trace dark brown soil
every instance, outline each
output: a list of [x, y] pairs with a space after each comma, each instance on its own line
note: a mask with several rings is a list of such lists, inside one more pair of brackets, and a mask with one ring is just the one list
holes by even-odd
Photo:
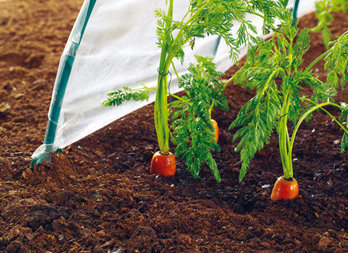
[[[315, 114], [313, 120], [303, 125], [298, 134], [294, 156], [300, 189], [300, 197], [293, 201], [271, 202], [270, 197], [272, 186], [277, 177], [282, 175], [276, 135], [272, 136], [269, 144], [256, 155], [243, 182], [238, 185], [239, 155], [234, 150], [236, 146], [232, 141], [233, 132], [226, 131], [229, 125], [244, 102], [253, 95], [253, 91], [244, 90], [237, 86], [229, 86], [226, 91], [231, 111], [215, 111], [213, 116], [219, 124], [221, 152], [214, 155], [218, 163], [223, 182], [217, 184], [207, 167], [201, 173], [201, 180], [193, 179], [179, 159], [177, 175], [171, 179], [149, 174], [150, 160], [157, 147], [153, 123], [152, 104], [115, 122], [94, 134], [68, 147], [53, 157], [53, 163], [41, 166], [32, 172], [28, 169], [32, 152], [43, 142], [50, 99], [59, 59], [82, 1], [53, 1], [15, 0], [0, 2], [0, 140], [2, 144], [0, 151], [0, 252], [253, 252], [348, 252], [347, 221], [347, 174], [348, 154], [341, 154], [339, 141], [342, 133], [332, 120], [320, 112]], [[306, 58], [306, 64], [324, 51], [320, 34], [312, 34], [312, 47]], [[348, 29], [348, 15], [337, 14], [331, 27], [335, 36]], [[301, 20], [301, 27], [311, 27], [315, 25], [314, 15], [310, 14]], [[348, 101], [348, 88], [337, 96], [337, 101]], [[318, 65], [314, 72], [324, 79], [323, 66]], [[226, 76], [234, 72], [234, 67]]]

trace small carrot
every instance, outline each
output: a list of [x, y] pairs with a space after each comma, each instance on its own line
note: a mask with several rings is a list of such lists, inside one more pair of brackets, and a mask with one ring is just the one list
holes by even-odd
[[294, 178], [287, 179], [282, 176], [283, 177], [279, 177], [275, 183], [275, 184], [272, 191], [271, 198], [274, 201], [283, 199], [286, 200], [291, 200], [297, 198], [299, 194], [299, 188], [297, 180]]
[[215, 131], [214, 135], [215, 134], [216, 143], [218, 143], [219, 137], [219, 130], [218, 123], [213, 119], [211, 119], [211, 121], [214, 127]]
[[162, 175], [168, 177], [175, 175], [176, 171], [176, 160], [174, 155], [170, 152], [168, 153], [170, 154], [162, 154], [158, 151], [153, 155], [151, 163], [150, 172], [152, 174], [157, 174]]

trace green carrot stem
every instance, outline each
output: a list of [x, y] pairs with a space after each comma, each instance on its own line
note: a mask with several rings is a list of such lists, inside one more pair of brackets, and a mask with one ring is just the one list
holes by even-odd
[[210, 106], [209, 111], [209, 116], [211, 120], [211, 116], [214, 105], [214, 101]]
[[344, 132], [348, 134], [348, 129], [343, 126], [340, 122], [338, 122], [334, 116], [326, 110], [321, 107], [323, 107], [331, 105], [336, 107], [341, 108], [340, 106], [334, 103], [330, 102], [324, 102], [326, 103], [319, 104], [311, 108], [304, 113], [299, 120], [296, 125], [293, 132], [291, 139], [289, 150], [289, 155], [291, 158], [294, 143], [296, 136], [298, 130], [301, 124], [308, 115], [318, 109], [321, 109], [327, 113], [343, 130]]
[[[327, 113], [344, 131], [348, 134], [348, 132], [347, 128], [342, 125], [339, 121], [337, 121], [335, 117], [325, 109], [322, 107], [320, 107], [320, 109]], [[341, 106], [335, 103], [331, 102], [328, 103], [330, 103], [329, 105], [333, 106], [341, 110], [343, 110], [345, 109]], [[311, 100], [304, 97], [303, 96], [302, 100], [305, 100], [313, 104], [314, 106], [315, 104]]]
[[289, 101], [288, 94], [284, 97], [284, 101], [283, 105], [281, 109], [281, 117], [279, 125], [279, 146], [282, 164], [284, 175], [285, 178], [288, 179], [293, 177], [292, 161], [291, 158], [289, 160], [289, 136], [287, 126], [287, 121], [288, 117], [287, 115], [289, 108], [290, 104]]
[[263, 19], [264, 19], [264, 16], [254, 11], [252, 11], [249, 13], [257, 16]]
[[165, 76], [161, 76], [160, 78], [156, 95], [154, 114], [155, 120], [155, 125], [160, 152], [163, 154], [168, 154], [169, 152], [169, 132], [168, 121], [167, 98], [167, 77]]
[[[348, 129], [341, 124], [332, 114], [325, 109], [321, 107], [320, 109], [322, 110], [330, 116], [343, 130], [347, 135], [348, 133]], [[332, 103], [331, 105], [333, 105]]]
[[172, 61], [172, 66], [178, 80], [179, 83], [181, 80], [180, 76], [179, 75], [173, 62]]
[[306, 73], [311, 70], [316, 63], [317, 63], [323, 58], [329, 54], [330, 50], [326, 51], [326, 52], [322, 54], [318, 57], [305, 69], [303, 73]]
[[278, 68], [272, 72], [272, 73], [269, 77], [261, 93], [261, 97], [262, 97], [264, 93], [267, 89], [269, 85], [269, 84], [276, 74], [278, 74], [279, 71], [281, 71], [285, 73], [286, 74], [283, 68], [280, 67]]
[[235, 72], [233, 76], [225, 82], [223, 89], [224, 90], [227, 86], [228, 84], [232, 82], [232, 81], [242, 69], [241, 67], [239, 70]]
[[[162, 47], [159, 67], [158, 71], [158, 75], [157, 90], [154, 108], [154, 118], [156, 131], [160, 152], [163, 154], [169, 154], [169, 138], [170, 138], [168, 122], [168, 115], [167, 92], [167, 79], [168, 71], [169, 67], [166, 60], [168, 52], [166, 46]], [[168, 16], [172, 17], [173, 13], [173, 0], [170, 0], [168, 11]], [[169, 36], [172, 34], [168, 34], [168, 41], [170, 40]]]
[[175, 99], [180, 100], [187, 103], [190, 102], [188, 100], [184, 99], [183, 98], [178, 96], [174, 94], [170, 94], [170, 96], [174, 97]]
[[[268, 86], [270, 82], [276, 74], [280, 71], [284, 72], [285, 73], [284, 69], [283, 68], [279, 68], [275, 70], [274, 70], [270, 76], [269, 77], [266, 83], [264, 88], [261, 93], [264, 94], [264, 93], [268, 87]], [[236, 72], [235, 72], [233, 76], [229, 79], [227, 81], [224, 85], [224, 89], [223, 87], [224, 90], [231, 81], [232, 83], [232, 81], [243, 68], [241, 68]]]

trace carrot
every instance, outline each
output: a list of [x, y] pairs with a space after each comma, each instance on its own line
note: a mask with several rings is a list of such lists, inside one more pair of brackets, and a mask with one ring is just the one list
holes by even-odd
[[176, 160], [174, 155], [170, 152], [168, 153], [170, 154], [162, 154], [158, 151], [153, 155], [151, 163], [150, 172], [152, 174], [157, 174], [162, 175], [168, 177], [175, 175], [176, 171]]
[[278, 178], [274, 186], [272, 191], [271, 198], [274, 201], [283, 199], [286, 200], [291, 200], [297, 198], [299, 194], [299, 188], [297, 180], [294, 178], [287, 179], [282, 176]]
[[219, 130], [218, 123], [213, 119], [211, 119], [211, 121], [214, 127], [215, 131], [214, 135], [215, 134], [216, 143], [218, 143], [219, 137]]

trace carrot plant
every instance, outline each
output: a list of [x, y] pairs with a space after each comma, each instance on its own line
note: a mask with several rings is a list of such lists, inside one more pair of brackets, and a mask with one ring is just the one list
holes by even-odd
[[[282, 16], [282, 10], [286, 7], [288, 0], [268, 1], [270, 0], [250, 0], [246, 1], [238, 0], [190, 0], [187, 11], [181, 20], [173, 20], [174, 0], [168, 0], [168, 9], [166, 12], [160, 9], [156, 10], [157, 24], [157, 35], [158, 39], [157, 44], [161, 49], [160, 61], [158, 69], [157, 86], [154, 110], [154, 119], [160, 154], [164, 156], [170, 155], [170, 149], [169, 145], [170, 137], [170, 131], [168, 123], [169, 115], [167, 96], [168, 94], [168, 75], [171, 65], [175, 72], [174, 59], [179, 59], [182, 63], [184, 60], [184, 47], [189, 46], [194, 47], [195, 40], [214, 35], [220, 36], [225, 42], [230, 49], [230, 55], [233, 61], [237, 61], [238, 48], [243, 44], [255, 41], [256, 27], [247, 19], [247, 15], [253, 14], [259, 16], [263, 19], [263, 31], [271, 30], [275, 17]], [[236, 38], [232, 33], [233, 21], [237, 21], [239, 25]], [[119, 99], [116, 92], [114, 97], [109, 97], [109, 102], [105, 105], [114, 105], [114, 99]], [[158, 159], [152, 161], [151, 166], [156, 166], [156, 169], [149, 171], [156, 171], [156, 173], [162, 174], [160, 169], [155, 165]], [[206, 121], [198, 121], [198, 126], [200, 130], [206, 127]], [[146, 89], [142, 89], [142, 94], [147, 93]], [[133, 99], [129, 95], [128, 99]], [[212, 124], [208, 124], [210, 129]], [[194, 103], [195, 106], [200, 103]]]
[[[280, 154], [284, 175], [281, 180], [289, 182], [293, 181], [293, 170], [292, 155], [296, 134], [302, 122], [310, 117], [313, 112], [320, 109], [327, 113], [343, 130], [342, 153], [346, 147], [348, 134], [347, 123], [348, 107], [346, 103], [337, 104], [332, 99], [338, 87], [343, 88], [347, 82], [348, 72], [348, 33], [343, 34], [332, 44], [330, 49], [316, 59], [306, 68], [302, 67], [302, 58], [310, 46], [310, 39], [307, 29], [300, 31], [287, 20], [269, 41], [261, 41], [250, 50], [245, 64], [230, 80], [256, 90], [256, 95], [245, 104], [239, 112], [236, 119], [231, 123], [230, 128], [240, 127], [234, 135], [234, 140], [240, 139], [237, 149], [240, 153], [242, 165], [239, 177], [239, 182], [244, 178], [251, 160], [257, 151], [262, 149], [275, 129], [278, 133]], [[297, 183], [279, 186], [273, 192], [280, 190], [280, 194], [272, 193], [272, 199], [284, 198], [289, 200], [298, 196], [298, 188]], [[312, 70], [313, 66], [321, 60], [325, 60], [325, 68], [329, 71], [325, 83], [314, 76]], [[309, 86], [313, 91], [313, 95], [309, 98], [299, 95], [303, 85]], [[323, 107], [338, 107], [342, 112], [339, 120]], [[289, 122], [293, 123], [294, 129], [290, 134], [288, 126]], [[282, 194], [281, 191], [289, 191], [289, 194]], [[290, 188], [295, 190], [295, 194], [291, 194]]]
[[347, 0], [320, 0], [315, 3], [315, 14], [318, 20], [318, 24], [313, 28], [312, 28], [308, 31], [313, 32], [317, 32], [321, 31], [323, 39], [324, 45], [328, 50], [329, 46], [329, 42], [331, 41], [331, 32], [329, 28], [328, 27], [331, 23], [333, 20], [332, 12], [342, 12], [346, 13], [348, 7], [348, 3]]
[[173, 137], [176, 148], [175, 156], [181, 156], [185, 161], [188, 169], [195, 178], [199, 178], [199, 173], [203, 163], [207, 164], [212, 171], [217, 181], [221, 180], [217, 165], [210, 150], [220, 151], [217, 142], [216, 127], [211, 118], [211, 113], [214, 106], [228, 110], [228, 103], [223, 91], [225, 85], [217, 78], [224, 74], [215, 70], [215, 65], [210, 58], [196, 56], [197, 64], [190, 64], [189, 73], [182, 76], [179, 83], [179, 87], [183, 88], [186, 94], [181, 97], [174, 96], [178, 99], [170, 104], [175, 111], [172, 115]]

